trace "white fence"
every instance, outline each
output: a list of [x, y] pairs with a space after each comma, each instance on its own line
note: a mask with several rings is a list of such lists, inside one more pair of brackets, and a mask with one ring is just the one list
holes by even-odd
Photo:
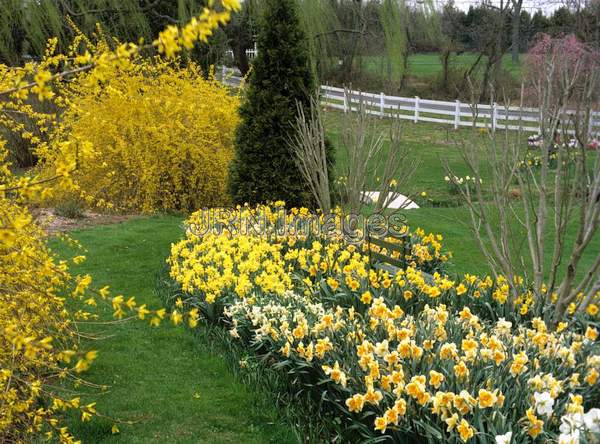
[[[456, 129], [462, 126], [469, 127], [487, 128], [493, 131], [497, 129], [522, 130], [528, 132], [539, 133], [539, 110], [535, 108], [507, 106], [496, 104], [480, 104], [473, 106], [468, 103], [457, 100], [453, 102], [423, 99], [416, 97], [410, 97], [388, 96], [383, 93], [375, 94], [322, 85], [321, 90], [321, 102], [324, 106], [346, 112], [356, 111], [358, 106], [362, 101], [368, 113], [382, 117], [397, 118], [418, 122], [428, 122], [451, 125]], [[221, 78], [227, 83], [233, 86], [239, 86], [242, 80], [234, 69], [222, 67], [221, 72]], [[594, 112], [590, 117], [590, 133], [596, 136], [600, 135], [600, 112]], [[570, 111], [567, 115], [574, 113]]]
[[[497, 129], [521, 130], [531, 132], [539, 132], [539, 110], [535, 108], [507, 106], [496, 104], [480, 104], [473, 106], [468, 103], [457, 100], [452, 102], [422, 99], [418, 97], [408, 97], [388, 96], [383, 93], [377, 94], [354, 91], [328, 86], [321, 86], [321, 101], [325, 106], [347, 112], [356, 110], [361, 100], [368, 113], [385, 117], [392, 117], [419, 122], [429, 122], [452, 125], [456, 130], [461, 126], [488, 128], [493, 131]], [[590, 133], [595, 134], [600, 134], [600, 112], [594, 112], [590, 117]], [[566, 114], [572, 115], [573, 111]]]
[[[257, 53], [257, 49], [255, 48], [253, 49], [247, 49], [245, 52], [248, 59], [253, 59], [256, 57]], [[231, 50], [227, 50], [226, 53], [229, 57], [233, 58], [234, 56], [233, 51]]]

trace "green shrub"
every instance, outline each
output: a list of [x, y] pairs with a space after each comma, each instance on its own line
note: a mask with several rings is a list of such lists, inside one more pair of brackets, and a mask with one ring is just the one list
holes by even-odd
[[261, 29], [258, 38], [258, 55], [254, 62], [245, 97], [240, 110], [242, 121], [237, 131], [235, 160], [232, 164], [229, 183], [229, 191], [234, 202], [252, 204], [270, 201], [283, 200], [291, 206], [310, 206], [311, 198], [307, 185], [295, 163], [292, 152], [288, 144], [296, 114], [296, 102], [308, 107], [316, 86], [309, 64], [306, 37], [301, 29], [294, 0], [267, 0]]
[[59, 202], [55, 207], [55, 214], [58, 216], [67, 218], [72, 219], [82, 219], [85, 217], [83, 204], [79, 201], [75, 199], [69, 199]]

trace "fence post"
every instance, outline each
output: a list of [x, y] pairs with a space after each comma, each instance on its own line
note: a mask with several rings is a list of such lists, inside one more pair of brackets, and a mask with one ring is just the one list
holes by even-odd
[[519, 108], [519, 130], [520, 132], [523, 131], [523, 108], [522, 103], [520, 103]]
[[458, 100], [456, 100], [455, 112], [454, 127], [455, 130], [459, 128], [460, 120], [460, 109], [461, 111], [460, 101]]
[[384, 114], [385, 106], [385, 96], [383, 92], [381, 92], [380, 95], [380, 118], [383, 118]]
[[222, 65], [222, 76], [221, 80], [224, 81], [225, 81], [226, 75], [226, 66], [224, 65]]
[[415, 96], [415, 106], [414, 119], [414, 123], [417, 123], [419, 118], [419, 97], [417, 96]]
[[492, 105], [492, 132], [495, 132], [497, 125], [497, 104], [495, 101]]
[[343, 105], [344, 113], [347, 113], [348, 111], [348, 95], [346, 89], [343, 94]]
[[593, 128], [594, 126], [594, 113], [593, 109], [590, 113], [588, 127], [588, 135], [589, 139], [592, 139], [594, 134]]

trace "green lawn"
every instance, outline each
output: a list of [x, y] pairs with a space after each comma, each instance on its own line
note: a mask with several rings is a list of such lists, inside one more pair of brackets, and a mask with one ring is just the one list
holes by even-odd
[[[111, 435], [112, 421], [98, 419], [82, 424], [74, 418], [71, 426], [74, 433], [86, 443], [242, 443], [295, 442], [292, 431], [279, 421], [272, 401], [236, 380], [219, 350], [211, 350], [186, 329], [165, 324], [158, 328], [153, 328], [139, 320], [103, 327], [100, 332], [108, 338], [84, 345], [99, 351], [99, 358], [85, 377], [91, 382], [111, 385], [107, 392], [93, 397], [98, 403], [98, 412], [124, 420], [135, 420], [135, 425], [120, 425], [121, 434]], [[169, 216], [138, 218], [118, 225], [102, 226], [71, 233], [88, 250], [86, 262], [76, 268], [77, 273], [91, 273], [97, 286], [110, 285], [113, 292], [136, 297], [137, 301], [158, 309], [163, 304], [155, 293], [156, 275], [169, 251], [170, 243], [182, 237], [181, 218]], [[73, 253], [72, 249], [54, 239], [49, 243], [59, 256], [68, 257]], [[105, 312], [104, 319], [110, 320], [110, 312]]]
[[[447, 125], [423, 123], [414, 124], [406, 120], [402, 128], [402, 144], [408, 144], [411, 157], [419, 162], [419, 166], [410, 181], [410, 189], [403, 194], [426, 192], [430, 198], [437, 202], [442, 202], [456, 199], [444, 179], [447, 174], [444, 166], [446, 162], [451, 170], [458, 176], [467, 176], [469, 172], [462, 157], [460, 147], [468, 141], [480, 145], [487, 136], [478, 131], [462, 127], [457, 131]], [[329, 111], [325, 114], [326, 120], [327, 134], [337, 148], [342, 144], [342, 129], [344, 125], [343, 114], [337, 111]], [[375, 126], [374, 130], [382, 133], [387, 136], [391, 121], [387, 119], [374, 119]], [[338, 149], [337, 168], [338, 174], [342, 174], [346, 160], [342, 149]], [[368, 186], [375, 185], [376, 177], [368, 177]], [[385, 136], [384, 153], [389, 149], [389, 138]]]
[[[409, 56], [408, 63], [408, 74], [417, 77], [423, 78], [432, 77], [438, 75], [442, 70], [439, 54], [433, 53], [425, 53], [421, 54], [413, 54]], [[379, 56], [362, 56], [358, 62], [368, 71], [376, 75], [386, 72], [386, 67], [383, 58]], [[476, 59], [477, 55], [473, 53], [463, 53], [458, 56], [454, 56], [451, 61], [451, 67], [457, 69], [465, 69], [471, 66]], [[507, 71], [515, 76], [520, 76], [521, 72], [521, 63], [514, 63], [509, 53], [503, 57], [502, 63], [502, 67]]]

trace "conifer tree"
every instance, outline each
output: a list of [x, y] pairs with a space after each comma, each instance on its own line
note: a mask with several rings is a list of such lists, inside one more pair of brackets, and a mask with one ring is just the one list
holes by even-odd
[[310, 67], [306, 37], [302, 30], [294, 0], [266, 0], [257, 42], [258, 54], [253, 64], [245, 97], [240, 111], [242, 120], [237, 132], [236, 155], [231, 167], [229, 189], [233, 202], [255, 204], [270, 201], [284, 200], [288, 206], [311, 205], [312, 201], [307, 184], [296, 166], [289, 143], [297, 111], [296, 102], [306, 107], [310, 106], [310, 96], [315, 93], [316, 84]]

